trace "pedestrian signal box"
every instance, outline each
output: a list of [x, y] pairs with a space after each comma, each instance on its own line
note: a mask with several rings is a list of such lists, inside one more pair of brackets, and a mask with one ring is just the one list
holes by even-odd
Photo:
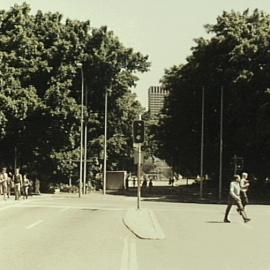
[[133, 139], [134, 143], [143, 143], [144, 141], [144, 121], [142, 120], [135, 120], [133, 123]]

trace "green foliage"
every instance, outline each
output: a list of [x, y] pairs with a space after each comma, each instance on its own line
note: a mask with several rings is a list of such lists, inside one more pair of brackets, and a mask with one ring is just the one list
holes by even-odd
[[185, 65], [175, 66], [166, 71], [163, 80], [164, 87], [171, 92], [164, 110], [165, 116], [160, 120], [161, 128], [157, 130], [156, 136], [159, 146], [159, 155], [164, 158], [178, 170], [188, 174], [197, 174], [199, 171], [200, 159], [201, 107], [202, 86], [205, 90], [205, 171], [215, 174], [218, 170], [219, 132], [220, 122], [220, 88], [224, 87], [224, 160], [225, 172], [231, 173], [230, 168], [230, 161], [234, 153], [245, 158], [245, 169], [257, 175], [266, 175], [269, 167], [268, 153], [270, 149], [269, 133], [270, 129], [269, 115], [270, 97], [269, 93], [270, 57], [269, 51], [270, 37], [270, 16], [257, 10], [250, 12], [248, 10], [242, 13], [236, 12], [225, 12], [217, 18], [216, 24], [205, 26], [210, 35], [208, 39], [201, 38], [196, 40], [196, 45], [192, 49], [192, 55], [188, 57]]
[[122, 166], [123, 161], [131, 158], [132, 147], [130, 131], [125, 126], [130, 125], [141, 109], [135, 98], [130, 92], [130, 88], [136, 84], [135, 72], [144, 72], [148, 70], [149, 64], [146, 57], [130, 48], [124, 47], [115, 35], [104, 27], [97, 29], [91, 28], [89, 21], [83, 22], [68, 19], [63, 23], [61, 14], [38, 11], [34, 16], [30, 12], [30, 6], [26, 4], [16, 5], [7, 11], [0, 10], [0, 132], [1, 162], [7, 165], [13, 164], [15, 146], [18, 154], [18, 163], [49, 178], [54, 174], [58, 174], [62, 177], [66, 177], [71, 170], [77, 170], [76, 162], [70, 165], [69, 160], [78, 158], [80, 141], [81, 85], [81, 71], [76, 64], [81, 62], [84, 76], [84, 87], [88, 97], [87, 116], [89, 147], [89, 156], [101, 156], [104, 115], [104, 95], [107, 90], [109, 94], [109, 124], [108, 129], [110, 134], [109, 145], [109, 154], [114, 160], [114, 167]]

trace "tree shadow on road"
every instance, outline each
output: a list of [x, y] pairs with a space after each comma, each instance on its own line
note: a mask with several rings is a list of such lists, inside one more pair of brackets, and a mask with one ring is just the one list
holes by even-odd
[[[147, 188], [141, 188], [141, 200], [147, 202], [160, 202], [183, 203], [190, 203], [205, 204], [209, 204], [226, 203], [226, 200], [222, 201], [219, 201], [216, 195], [217, 191], [212, 188], [205, 190], [203, 198], [200, 198], [199, 187], [198, 185], [191, 185], [187, 186], [156, 186], [151, 189]], [[137, 187], [132, 187], [127, 190], [113, 191], [108, 191], [109, 194], [114, 195], [122, 195], [132, 197], [137, 197]]]
[[[203, 190], [203, 198], [200, 198], [200, 188], [199, 184], [190, 184], [192, 185], [170, 186], [155, 186], [150, 189], [147, 187], [141, 189], [141, 200], [147, 202], [160, 202], [183, 203], [208, 204], [227, 204], [228, 191], [228, 187], [223, 189], [222, 200], [219, 200], [218, 196], [219, 192], [218, 187], [211, 184], [205, 184]], [[258, 190], [253, 188], [249, 194], [250, 204], [270, 205], [270, 188], [269, 192]], [[137, 196], [137, 187], [131, 187], [127, 190], [109, 191], [106, 193], [113, 195], [119, 195], [133, 197]]]

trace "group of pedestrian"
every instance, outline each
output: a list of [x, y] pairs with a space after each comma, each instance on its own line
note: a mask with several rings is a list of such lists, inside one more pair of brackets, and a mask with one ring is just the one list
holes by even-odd
[[148, 185], [150, 192], [153, 186], [153, 181], [152, 177], [149, 177], [149, 178], [145, 175], [144, 174], [142, 186], [143, 189], [147, 188]]
[[3, 167], [0, 173], [0, 194], [3, 195], [4, 200], [11, 197], [11, 193], [12, 189], [14, 191], [15, 199], [16, 200], [20, 199], [22, 195], [24, 199], [28, 199], [29, 193], [29, 188], [32, 187], [32, 181], [29, 179], [27, 174], [21, 174], [19, 168], [16, 169], [14, 175], [10, 172], [7, 172], [7, 168]]
[[244, 222], [249, 222], [251, 219], [247, 217], [246, 210], [246, 206], [248, 203], [248, 198], [247, 194], [248, 190], [250, 184], [248, 179], [248, 175], [246, 172], [242, 172], [241, 177], [238, 174], [234, 175], [232, 180], [230, 184], [230, 188], [229, 192], [227, 208], [226, 208], [224, 220], [225, 223], [230, 223], [229, 216], [230, 211], [233, 205], [237, 205], [237, 211], [241, 216], [242, 217]]
[[[142, 189], [146, 189], [148, 186], [149, 190], [151, 190], [153, 186], [153, 179], [150, 175], [150, 177], [146, 175], [145, 176], [144, 174], [142, 183], [141, 185]], [[135, 187], [137, 182], [137, 177], [134, 175], [133, 177], [130, 172], [126, 177], [125, 182], [125, 186], [126, 190], [129, 190], [129, 183], [131, 182], [133, 183], [133, 187]]]

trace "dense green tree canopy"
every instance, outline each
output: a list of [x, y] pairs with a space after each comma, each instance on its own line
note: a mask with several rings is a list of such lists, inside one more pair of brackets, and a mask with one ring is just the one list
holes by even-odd
[[135, 72], [144, 72], [148, 70], [149, 64], [147, 57], [124, 46], [112, 32], [103, 27], [97, 29], [90, 26], [89, 20], [84, 22], [67, 19], [64, 23], [61, 13], [44, 13], [40, 11], [33, 15], [28, 4], [16, 5], [7, 11], [0, 10], [0, 109], [0, 133], [1, 163], [7, 165], [13, 165], [14, 155], [14, 148], [17, 152], [18, 163], [38, 172], [50, 176], [52, 172], [66, 174], [70, 164], [69, 159], [77, 159], [80, 136], [81, 70], [77, 65], [82, 62], [82, 69], [84, 76], [84, 87], [88, 95], [87, 115], [86, 119], [89, 129], [89, 156], [100, 156], [102, 149], [102, 140], [104, 117], [104, 94], [108, 90], [109, 106], [108, 127], [109, 137], [109, 150], [115, 167], [128, 161], [132, 152], [131, 135], [130, 129], [132, 121], [142, 109], [131, 92], [131, 87], [135, 86], [137, 79]]
[[186, 173], [198, 174], [200, 163], [201, 107], [202, 88], [205, 88], [205, 170], [209, 173], [218, 172], [219, 151], [220, 105], [221, 88], [224, 88], [224, 119], [223, 123], [224, 131], [224, 166], [226, 172], [231, 173], [230, 166], [231, 157], [235, 154], [244, 158], [245, 164], [245, 169], [259, 176], [265, 176], [269, 174], [270, 126], [270, 51], [269, 47], [270, 41], [270, 16], [257, 10], [251, 12], [247, 10], [242, 13], [232, 11], [224, 13], [217, 18], [216, 24], [206, 26], [209, 37], [196, 39], [196, 44], [192, 49], [192, 55], [188, 57], [186, 64], [172, 67], [166, 71], [163, 80], [164, 87], [170, 91], [164, 110], [165, 115], [161, 120], [161, 126], [156, 135], [159, 145], [159, 155], [163, 157], [178, 169]]

